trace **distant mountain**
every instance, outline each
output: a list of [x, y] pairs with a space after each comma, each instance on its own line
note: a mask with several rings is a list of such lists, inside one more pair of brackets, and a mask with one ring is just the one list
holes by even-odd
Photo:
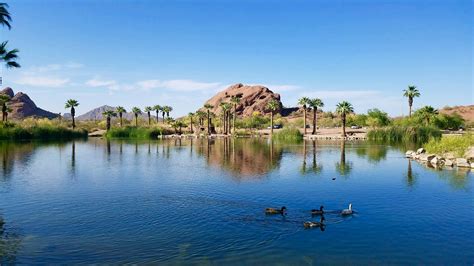
[[474, 123], [474, 105], [469, 105], [465, 106], [461, 106], [445, 107], [439, 110], [440, 113], [447, 114], [451, 114], [449, 115], [456, 113], [460, 115], [463, 119], [469, 123]]
[[15, 94], [13, 90], [9, 87], [8, 87], [0, 91], [0, 95], [1, 94], [7, 95], [10, 99], [8, 103], [8, 107], [12, 108], [12, 112], [8, 116], [14, 119], [22, 119], [28, 117], [51, 118], [49, 119], [55, 118], [59, 116], [59, 114], [53, 113], [42, 109], [36, 106], [36, 104], [32, 101], [28, 95], [22, 92], [19, 92]]
[[[104, 105], [91, 110], [83, 114], [76, 117], [77, 122], [78, 121], [87, 121], [102, 120], [106, 118], [101, 114], [105, 111], [113, 110], [114, 112], [116, 109], [116, 107], [108, 106], [109, 105]], [[128, 120], [133, 120], [135, 117], [133, 113], [132, 112], [128, 112], [123, 114], [123, 119]], [[66, 119], [71, 119], [71, 114], [67, 113], [62, 116]], [[140, 118], [146, 119], [148, 118], [146, 113], [142, 113], [139, 117]], [[156, 116], [151, 115], [153, 119], [156, 119]]]

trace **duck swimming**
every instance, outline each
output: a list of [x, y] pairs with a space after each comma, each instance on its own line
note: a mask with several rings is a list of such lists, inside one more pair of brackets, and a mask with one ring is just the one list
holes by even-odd
[[305, 224], [303, 224], [305, 228], [313, 228], [322, 227], [324, 226], [323, 221], [325, 220], [324, 216], [321, 216], [320, 222], [316, 222], [308, 221], [303, 223]]
[[284, 215], [286, 212], [287, 208], [284, 206], [279, 209], [277, 208], [266, 208], [265, 210], [265, 214], [271, 215], [275, 214], [279, 214]]
[[345, 216], [352, 215], [353, 213], [352, 207], [352, 203], [350, 203], [348, 209], [346, 209], [342, 210], [341, 215]]
[[318, 209], [312, 209], [311, 212], [312, 215], [320, 215], [324, 214], [323, 208], [325, 207], [321, 205], [318, 211]]

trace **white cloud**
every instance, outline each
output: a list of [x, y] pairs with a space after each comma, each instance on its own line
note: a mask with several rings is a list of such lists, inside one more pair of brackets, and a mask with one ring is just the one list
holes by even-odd
[[101, 80], [97, 78], [87, 80], [85, 84], [88, 86], [93, 87], [111, 87], [117, 84], [118, 83], [114, 80]]
[[156, 79], [154, 80], [145, 80], [137, 82], [137, 85], [143, 89], [149, 90], [150, 89], [160, 88], [178, 91], [194, 91], [209, 90], [213, 90], [219, 87], [222, 84], [218, 82], [207, 83], [205, 82], [201, 82], [190, 80], [169, 80], [161, 81]]
[[67, 78], [50, 77], [44, 76], [40, 76], [26, 75], [21, 77], [14, 81], [16, 83], [22, 85], [26, 85], [38, 87], [60, 87], [66, 85], [71, 80]]
[[34, 66], [30, 68], [25, 70], [25, 72], [30, 73], [40, 73], [58, 71], [68, 69], [73, 69], [82, 68], [83, 64], [72, 62], [68, 62], [70, 63], [62, 64], [50, 64], [39, 66]]

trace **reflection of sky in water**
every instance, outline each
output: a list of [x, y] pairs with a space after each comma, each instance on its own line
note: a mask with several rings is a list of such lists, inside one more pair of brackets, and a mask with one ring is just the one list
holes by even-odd
[[[92, 139], [86, 142], [38, 144], [33, 143], [16, 144], [0, 143], [1, 174], [0, 179], [0, 215], [4, 224], [0, 238], [0, 257], [25, 263], [48, 263], [153, 262], [268, 263], [278, 261], [289, 263], [407, 263], [415, 261], [421, 263], [470, 263], [474, 260], [473, 217], [472, 173], [460, 170], [438, 171], [404, 159], [404, 150], [381, 145], [358, 143], [305, 142], [298, 144], [282, 144], [253, 139], [223, 140], [170, 140], [162, 142], [107, 141]], [[304, 230], [302, 223], [311, 219], [308, 210], [324, 205], [329, 211], [345, 208], [351, 201], [358, 214], [353, 217], [345, 218], [329, 213], [325, 230]], [[263, 216], [264, 207], [279, 207], [288, 206], [288, 216]]]

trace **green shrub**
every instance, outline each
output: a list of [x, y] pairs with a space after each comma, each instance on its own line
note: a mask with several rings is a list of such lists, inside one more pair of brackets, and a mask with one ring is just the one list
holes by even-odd
[[108, 131], [106, 135], [107, 138], [122, 138], [143, 139], [156, 139], [161, 135], [164, 133], [162, 129], [157, 127], [153, 128], [135, 127], [125, 127], [121, 128], [113, 128]]
[[301, 132], [296, 128], [292, 127], [287, 127], [289, 128], [284, 128], [274, 133], [272, 138], [275, 140], [280, 141], [287, 141], [294, 142], [301, 141], [303, 138], [303, 136]]
[[88, 132], [84, 130], [73, 130], [65, 127], [59, 126], [52, 124], [43, 123], [33, 124], [31, 126], [27, 126], [11, 123], [0, 123], [0, 140], [43, 140], [64, 139], [87, 138]]
[[380, 141], [392, 143], [400, 143], [404, 142], [421, 144], [427, 142], [431, 139], [439, 139], [441, 136], [441, 132], [438, 128], [430, 126], [391, 126], [389, 127], [371, 129], [367, 134], [367, 139], [374, 141]]
[[442, 154], [448, 153], [452, 153], [457, 156], [462, 157], [470, 146], [474, 146], [474, 134], [467, 134], [460, 136], [451, 136], [447, 135], [443, 136], [440, 140], [435, 139], [431, 139], [425, 146], [425, 148], [429, 153]]

